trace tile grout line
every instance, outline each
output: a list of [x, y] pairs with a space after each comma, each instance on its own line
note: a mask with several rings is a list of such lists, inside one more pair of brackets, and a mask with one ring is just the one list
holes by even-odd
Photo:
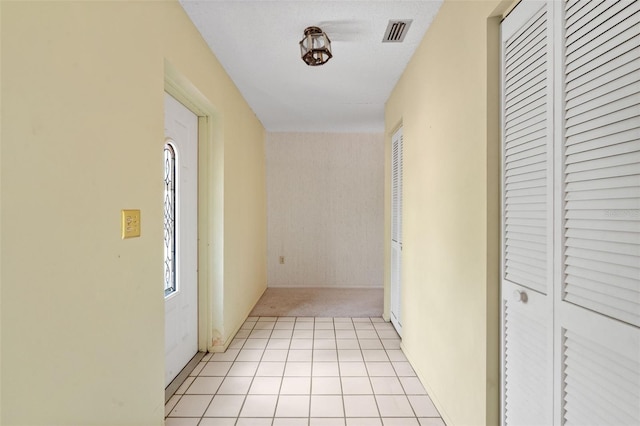
[[[378, 414], [378, 419], [380, 420], [380, 424], [383, 425], [384, 423], [382, 416], [382, 412], [381, 412], [377, 397], [376, 398], [376, 394], [371, 377], [372, 379], [371, 373], [370, 375], [369, 369], [365, 360], [365, 367], [367, 370], [367, 378], [371, 387], [372, 395], [373, 398], [375, 403]], [[363, 353], [361, 349], [363, 360], [364, 362], [364, 351]], [[383, 340], [379, 338], [381, 345], [383, 345], [382, 341]], [[374, 330], [376, 331], [376, 335], [379, 337], [374, 325]], [[384, 350], [384, 345], [383, 348]]]
[[335, 318], [332, 318], [332, 321], [334, 337], [336, 356], [337, 365], [338, 371], [338, 379], [340, 388], [342, 405], [343, 407], [343, 417], [346, 425], [347, 420], [346, 405], [344, 396], [344, 390], [342, 382], [342, 372], [340, 364], [340, 360], [337, 343], [337, 334], [335, 326]]
[[[319, 337], [318, 330], [331, 330], [332, 334], [332, 344], [321, 345], [322, 348], [333, 346], [331, 349], [335, 352], [337, 371], [337, 377], [343, 413], [342, 417], [328, 417], [325, 419], [342, 419], [346, 425], [349, 418], [347, 412], [345, 396], [369, 396], [373, 398], [378, 415], [376, 418], [384, 425], [382, 414], [378, 403], [377, 394], [373, 386], [372, 378], [378, 376], [371, 376], [370, 363], [376, 361], [379, 356], [383, 354], [386, 360], [383, 362], [388, 362], [393, 372], [393, 376], [388, 376], [395, 378], [398, 382], [402, 391], [402, 395], [406, 400], [413, 416], [400, 416], [399, 418], [412, 418], [419, 422], [421, 417], [418, 417], [416, 410], [410, 400], [407, 386], [410, 385], [399, 379], [407, 377], [417, 377], [416, 375], [400, 376], [399, 371], [400, 367], [393, 363], [405, 362], [395, 354], [393, 361], [389, 351], [396, 350], [395, 343], [388, 342], [394, 339], [387, 334], [388, 327], [375, 327], [380, 321], [373, 321], [371, 317], [366, 318], [366, 321], [358, 321], [354, 322], [353, 318], [349, 317], [348, 321], [355, 335], [355, 343], [357, 344], [358, 352], [362, 360], [368, 383], [371, 388], [371, 393], [365, 393], [363, 394], [357, 393], [346, 395], [342, 380], [348, 376], [343, 376], [343, 372], [338, 345], [337, 326], [335, 317], [325, 318], [329, 321], [318, 321], [318, 317], [309, 317], [307, 321], [299, 321], [300, 317], [296, 317], [293, 321], [293, 328], [275, 328], [282, 317], [264, 317], [265, 320], [273, 320], [273, 325], [268, 329], [269, 331], [264, 347], [260, 348], [262, 350], [255, 369], [250, 377], [249, 385], [245, 392], [237, 394], [242, 396], [242, 403], [235, 418], [227, 418], [237, 425], [244, 422], [241, 417], [242, 410], [245, 408], [252, 388], [258, 378], [258, 371], [260, 367], [266, 360], [266, 351], [269, 350], [269, 345], [274, 338], [274, 330], [291, 330], [291, 334], [287, 337], [288, 343], [286, 348], [275, 345], [273, 350], [281, 349], [286, 351], [282, 374], [274, 377], [280, 377], [280, 382], [277, 390], [276, 401], [272, 417], [263, 418], [264, 421], [272, 426], [276, 426], [277, 410], [281, 400], [287, 364], [293, 362], [290, 358], [297, 324], [307, 323], [311, 323], [311, 327], [300, 328], [299, 330], [311, 330], [311, 336], [310, 371], [308, 388], [309, 396], [309, 405], [307, 411], [308, 416], [305, 423], [310, 426], [312, 419], [312, 403], [315, 378], [326, 376], [315, 376], [316, 370], [314, 363], [320, 362], [316, 356], [316, 351], [321, 350], [317, 346]], [[215, 398], [227, 379], [234, 376], [229, 375], [232, 369], [239, 361], [240, 355], [243, 350], [250, 350], [246, 346], [253, 332], [257, 330], [264, 330], [266, 329], [256, 327], [262, 317], [257, 317], [251, 326], [248, 330], [247, 336], [242, 340], [244, 340], [236, 349], [239, 351], [231, 358], [223, 360], [230, 361], [230, 365], [213, 394], [202, 415], [198, 417], [190, 417], [198, 420], [198, 424], [202, 423], [205, 419], [205, 414], [211, 407]], [[369, 330], [375, 331], [375, 337], [380, 343], [382, 351], [378, 355], [371, 354], [369, 363], [366, 361], [363, 346], [363, 339], [371, 338], [374, 334], [369, 332]], [[202, 372], [209, 363], [219, 361], [214, 361], [215, 357], [212, 355], [204, 361], [205, 365], [198, 372], [191, 383], [185, 388], [182, 394], [175, 394], [178, 398], [165, 418], [168, 418], [173, 412], [185, 395], [192, 395], [187, 393], [198, 378], [209, 376], [202, 376]], [[372, 341], [367, 343], [368, 350], [374, 351], [375, 346]], [[330, 328], [323, 324], [320, 328], [318, 328], [323, 322], [331, 323]], [[441, 416], [428, 416], [425, 418], [437, 418], [442, 421]], [[425, 395], [429, 397], [427, 393], [413, 393], [410, 395]], [[360, 328], [356, 328], [356, 322], [360, 324]], [[358, 359], [346, 360], [343, 362], [354, 361]], [[304, 339], [304, 333], [302, 333], [300, 339]], [[396, 395], [396, 393], [392, 392], [388, 396]], [[322, 333], [323, 338], [329, 333]], [[274, 360], [281, 359], [277, 355]], [[325, 394], [333, 396], [333, 392]], [[287, 333], [278, 333], [279, 336]], [[344, 337], [342, 338], [351, 340], [351, 338]], [[359, 336], [358, 329], [362, 332]], [[271, 395], [268, 392], [263, 395]], [[185, 381], [190, 380], [188, 376]], [[319, 395], [326, 395], [321, 392]], [[364, 323], [368, 324], [366, 326], [362, 325]], [[382, 340], [387, 340], [386, 344]], [[294, 378], [300, 376], [290, 376]], [[245, 419], [250, 419], [253, 417], [248, 417]], [[267, 378], [272, 376], [263, 376]], [[201, 394], [205, 396], [210, 394]], [[301, 348], [305, 347], [302, 344]], [[393, 416], [391, 418], [397, 417]]]
[[[233, 359], [230, 366], [220, 384], [216, 390], [210, 403], [203, 413], [199, 423], [201, 423], [205, 417], [206, 413], [218, 394], [218, 392], [224, 383], [228, 375], [242, 350], [246, 344], [250, 337], [251, 332], [255, 329], [256, 321], [249, 332], [249, 333], [242, 345], [238, 353]], [[246, 400], [246, 393], [237, 415], [234, 424], [237, 423], [239, 417], [243, 407]], [[198, 375], [200, 375], [202, 371], [200, 371]], [[209, 359], [213, 359], [213, 355], [212, 357]]]
[[[278, 388], [278, 393], [276, 401], [276, 404], [273, 417], [271, 421], [271, 425], [275, 424], [275, 419], [280, 401], [281, 393], [284, 380], [284, 376], [286, 369], [286, 364], [287, 364], [291, 347], [291, 343], [293, 338], [293, 331], [295, 328], [295, 320], [294, 323], [294, 327], [292, 330], [291, 336], [287, 350], [287, 353], [285, 357], [284, 366], [282, 376], [280, 379], [280, 384]], [[280, 318], [279, 316], [274, 325], [274, 329], [278, 322]]]
[[311, 421], [311, 417], [313, 394], [314, 374], [313, 376], [314, 370], [314, 362], [315, 340], [315, 316], [313, 322], [312, 335], [311, 340], [312, 338], [311, 357], [311, 367], [309, 383], [309, 403], [307, 421], [307, 425], [310, 425]]
[[[249, 387], [246, 392], [244, 399], [235, 422], [237, 424], [240, 420], [243, 409], [249, 397], [252, 384], [257, 376], [258, 370], [268, 346], [270, 340], [273, 333], [273, 329], [275, 328], [275, 321], [274, 326], [269, 333], [269, 337], [268, 337], [259, 360], [250, 382]], [[261, 316], [259, 317], [255, 324], [253, 330], [257, 330], [255, 328], [260, 321]], [[275, 407], [274, 409], [274, 417], [275, 415]], [[261, 328], [260, 331], [265, 330]], [[251, 336], [249, 334], [249, 339]]]

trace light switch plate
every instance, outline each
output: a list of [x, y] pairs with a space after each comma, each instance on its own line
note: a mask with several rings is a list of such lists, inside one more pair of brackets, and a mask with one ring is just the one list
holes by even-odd
[[140, 210], [131, 210], [123, 209], [121, 215], [121, 219], [122, 239], [134, 238], [135, 237], [140, 237], [141, 233], [141, 214]]

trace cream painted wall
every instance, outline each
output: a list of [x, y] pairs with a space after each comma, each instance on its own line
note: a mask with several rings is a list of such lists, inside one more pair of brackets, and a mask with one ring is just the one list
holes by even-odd
[[[384, 159], [384, 138], [381, 134], [285, 133], [268, 133], [266, 142], [268, 210], [268, 285], [294, 287], [382, 287], [383, 283]], [[285, 264], [279, 264], [279, 256], [285, 256]]]
[[[0, 332], [2, 329], [2, 302], [1, 298], [2, 292], [1, 290], [2, 286], [2, 261], [1, 263], [2, 255], [2, 245], [0, 242]], [[0, 166], [2, 163], [2, 96], [0, 96]], [[2, 234], [2, 198], [1, 194], [2, 188], [2, 174], [0, 171], [0, 237]], [[0, 424], [2, 420], [2, 369], [0, 368]], [[0, 44], [0, 95], [2, 92], [2, 68], [1, 41]], [[2, 3], [0, 0], [0, 34], [2, 34]], [[2, 344], [1, 331], [0, 334], [0, 366], [2, 365]]]
[[[402, 123], [404, 132], [402, 305], [403, 349], [423, 382], [448, 425], [472, 425], [495, 424], [499, 423], [499, 313], [498, 290], [499, 242], [499, 62], [498, 19], [492, 17], [500, 15], [510, 2], [446, 0], [387, 102], [386, 109], [386, 189], [390, 181], [389, 158], [392, 132]], [[389, 288], [390, 211], [387, 207], [385, 217], [385, 289]], [[389, 206], [387, 190], [385, 206]]]
[[[211, 335], [228, 341], [266, 287], [266, 191], [264, 175], [264, 130], [177, 2], [3, 2], [1, 18], [2, 62], [1, 169], [1, 352], [2, 424], [162, 425], [164, 412], [164, 372], [162, 265], [162, 192], [163, 96], [166, 59], [217, 112], [215, 139], [218, 168], [211, 171], [209, 184], [218, 197], [220, 230], [213, 240], [224, 242], [211, 269], [206, 304], [213, 307], [211, 324], [217, 324]], [[142, 238], [120, 240], [119, 217], [121, 208], [139, 208], [142, 212]]]

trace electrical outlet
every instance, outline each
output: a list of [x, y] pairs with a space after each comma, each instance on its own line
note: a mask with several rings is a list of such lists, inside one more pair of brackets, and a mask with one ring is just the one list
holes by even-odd
[[285, 258], [284, 256], [280, 256], [279, 258], [279, 262], [280, 264], [284, 264], [285, 262]]

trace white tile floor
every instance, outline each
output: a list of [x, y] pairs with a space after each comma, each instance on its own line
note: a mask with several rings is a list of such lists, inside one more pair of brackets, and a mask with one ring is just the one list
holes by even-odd
[[400, 339], [391, 325], [378, 318], [253, 317], [249, 317], [225, 353], [207, 354], [165, 406], [166, 426], [263, 426], [445, 426], [427, 393], [400, 349]]

